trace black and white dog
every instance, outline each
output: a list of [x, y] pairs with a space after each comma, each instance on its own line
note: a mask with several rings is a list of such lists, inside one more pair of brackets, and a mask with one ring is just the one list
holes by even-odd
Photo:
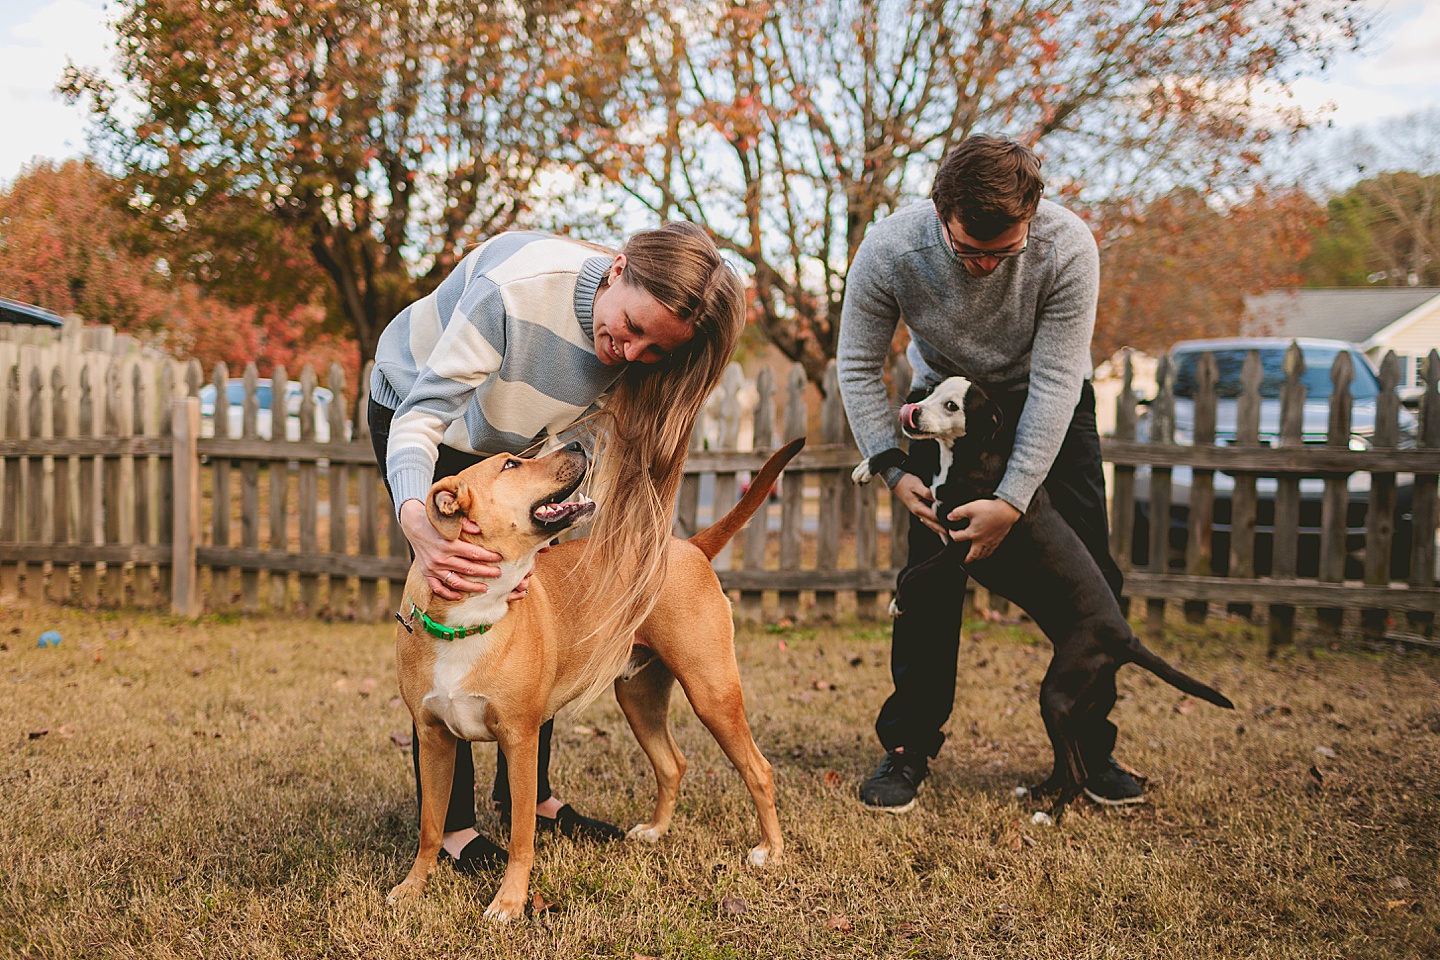
[[[1053, 643], [1054, 655], [1041, 686], [1040, 710], [1056, 758], [1051, 776], [1031, 792], [1058, 794], [1052, 813], [1056, 818], [1082, 790], [1088, 776], [1075, 733], [1091, 720], [1105, 716], [1113, 705], [1114, 674], [1125, 662], [1141, 666], [1184, 692], [1229, 709], [1234, 705], [1220, 693], [1170, 665], [1143, 645], [1130, 628], [1107, 582], [1078, 535], [1053, 507], [1043, 486], [1036, 492], [1024, 514], [990, 556], [964, 566], [967, 573], [992, 592], [1021, 606]], [[897, 465], [927, 482], [935, 499], [935, 513], [949, 527], [948, 512], [964, 503], [993, 497], [1007, 467], [1014, 433], [1005, 429], [1003, 413], [981, 388], [960, 376], [945, 379], [922, 401], [904, 404], [899, 415], [903, 434], [913, 441], [936, 441], [913, 446], [910, 457], [894, 448], [867, 459], [854, 469], [852, 479], [863, 484], [883, 470]], [[899, 582], [891, 612], [904, 608], [907, 583], [952, 550], [969, 551], [968, 543], [951, 541], [937, 557], [909, 571]]]

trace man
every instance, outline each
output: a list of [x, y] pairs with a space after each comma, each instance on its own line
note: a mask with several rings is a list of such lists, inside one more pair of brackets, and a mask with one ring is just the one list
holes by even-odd
[[[955, 374], [984, 385], [1017, 426], [1015, 445], [995, 498], [958, 506], [949, 516], [970, 521], [953, 539], [968, 543], [967, 562], [992, 554], [1043, 482], [1057, 510], [1077, 532], [1119, 598], [1122, 576], [1108, 551], [1108, 528], [1090, 361], [1099, 276], [1097, 245], [1083, 220], [1042, 196], [1040, 162], [1031, 150], [1010, 139], [977, 134], [964, 140], [942, 161], [928, 201], [906, 207], [870, 228], [849, 270], [840, 327], [838, 365], [840, 391], [862, 455], [869, 457], [900, 443], [881, 372], [899, 320], [907, 324], [914, 389], [927, 389]], [[891, 664], [895, 690], [882, 707], [875, 728], [887, 756], [859, 790], [866, 807], [893, 812], [908, 811], [945, 737], [941, 730], [952, 709], [965, 581], [957, 548], [955, 559], [914, 580], [893, 626]], [[1111, 758], [1117, 728], [1102, 716], [1080, 735], [1088, 795], [1099, 803], [1122, 804], [1143, 800], [1143, 786]], [[915, 476], [892, 467], [883, 478], [911, 513], [908, 570], [943, 550], [946, 533], [934, 511], [931, 491]]]

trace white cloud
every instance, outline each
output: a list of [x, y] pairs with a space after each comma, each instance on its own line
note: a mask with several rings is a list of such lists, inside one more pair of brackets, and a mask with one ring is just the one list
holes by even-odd
[[85, 151], [85, 118], [80, 108], [66, 105], [54, 90], [68, 61], [80, 66], [109, 67], [113, 56], [113, 36], [106, 25], [107, 14], [102, 0], [10, 0], [17, 3], [6, 15], [10, 28], [0, 33], [0, 103], [4, 104], [6, 135], [0, 138], [0, 181], [9, 181], [34, 157], [60, 158], [77, 155]]
[[1428, 100], [1440, 100], [1440, 0], [1421, 0], [1417, 2], [1398, 4], [1384, 10], [1380, 36], [1368, 55], [1361, 58], [1354, 73], [1366, 84], [1384, 87], [1404, 87], [1425, 94]]

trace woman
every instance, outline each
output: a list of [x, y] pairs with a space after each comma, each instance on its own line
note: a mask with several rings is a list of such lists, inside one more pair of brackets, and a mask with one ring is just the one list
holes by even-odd
[[[595, 657], [620, 672], [635, 630], [648, 613], [664, 565], [673, 508], [694, 423], [735, 349], [744, 321], [744, 288], [706, 234], [692, 223], [672, 223], [633, 235], [619, 253], [567, 238], [536, 233], [503, 233], [470, 252], [434, 292], [406, 308], [387, 326], [378, 344], [368, 413], [375, 451], [406, 537], [434, 593], [449, 601], [489, 589], [484, 580], [498, 576], [499, 555], [470, 543], [444, 540], [427, 520], [424, 500], [433, 482], [497, 452], [520, 453], [559, 435], [593, 413], [597, 447], [592, 485], [601, 507], [591, 528], [586, 560], [620, 572], [608, 591], [588, 599], [595, 614]], [[467, 874], [503, 860], [505, 851], [475, 831], [474, 771], [469, 742], [460, 741], [442, 849]], [[610, 824], [581, 816], [555, 796], [547, 779], [553, 720], [541, 729], [536, 815], [540, 826], [578, 837], [618, 840], [624, 833]], [[508, 822], [508, 782], [504, 757], [499, 756], [493, 796]], [[524, 598], [524, 583], [511, 594], [512, 602]]]

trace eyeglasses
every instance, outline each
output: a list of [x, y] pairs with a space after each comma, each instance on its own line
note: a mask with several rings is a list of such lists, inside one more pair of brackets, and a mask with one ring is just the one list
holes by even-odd
[[950, 252], [957, 258], [961, 260], [979, 260], [989, 258], [1003, 260], [1018, 257], [1028, 249], [1028, 229], [1025, 239], [1019, 247], [993, 251], [981, 250], [970, 248], [962, 249], [958, 248], [948, 228], [948, 224], [942, 220], [942, 230]]

